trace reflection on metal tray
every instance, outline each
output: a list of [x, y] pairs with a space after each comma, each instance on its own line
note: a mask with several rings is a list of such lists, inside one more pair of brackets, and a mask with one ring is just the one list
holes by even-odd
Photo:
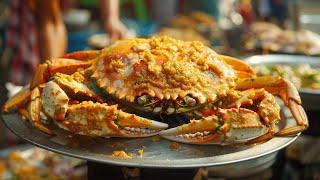
[[[271, 155], [277, 151], [285, 147], [295, 140], [297, 136], [287, 137], [276, 137], [267, 142], [253, 146], [239, 146], [195, 145], [179, 144], [178, 149], [170, 149], [171, 142], [156, 136], [155, 137], [130, 139], [120, 138], [93, 138], [77, 135], [73, 135], [51, 124], [50, 127], [55, 132], [56, 136], [50, 136], [41, 132], [17, 114], [2, 114], [2, 118], [6, 126], [17, 135], [33, 144], [51, 151], [74, 157], [102, 163], [106, 163], [116, 165], [136, 167], [163, 168], [191, 168], [209, 166], [216, 166], [242, 162], [250, 160], [266, 159], [265, 155]], [[281, 126], [290, 126], [294, 121], [290, 112], [286, 107], [282, 105], [282, 117], [288, 120], [280, 122]], [[112, 152], [116, 150], [123, 150], [134, 155], [131, 159], [120, 159], [111, 156]], [[142, 156], [138, 155], [139, 149], [145, 149]]]
[[[246, 58], [245, 61], [254, 66], [254, 65], [267, 64], [277, 64], [294, 65], [305, 64], [309, 64], [314, 68], [320, 68], [320, 58], [314, 57], [295, 55], [285, 55], [279, 54], [277, 55], [257, 55]], [[300, 88], [299, 91], [303, 104], [303, 107], [307, 110], [320, 110], [320, 90], [315, 90], [303, 88]]]

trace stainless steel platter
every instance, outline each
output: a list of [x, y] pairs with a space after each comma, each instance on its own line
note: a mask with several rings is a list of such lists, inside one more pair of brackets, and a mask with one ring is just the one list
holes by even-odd
[[[156, 136], [147, 138], [133, 139], [112, 138], [108, 139], [104, 138], [93, 138], [77, 135], [73, 135], [68, 132], [61, 129], [52, 124], [49, 125], [56, 135], [52, 136], [45, 134], [31, 126], [32, 125], [17, 114], [2, 114], [2, 119], [6, 126], [13, 132], [20, 137], [35, 145], [51, 151], [74, 157], [97, 162], [123, 166], [157, 168], [192, 168], [208, 166], [218, 166], [230, 164], [244, 163], [244, 161], [255, 162], [261, 162], [261, 160], [268, 159], [266, 156], [274, 156], [274, 153], [285, 147], [295, 140], [298, 136], [286, 137], [276, 137], [267, 142], [258, 145], [250, 146], [228, 146], [206, 145], [195, 145], [179, 144], [178, 148], [170, 149], [171, 142]], [[114, 150], [123, 150], [128, 153], [132, 153], [132, 159], [122, 159], [110, 156]], [[282, 105], [282, 118], [286, 118], [288, 123], [282, 125], [287, 126], [293, 123], [292, 115], [288, 109]], [[141, 157], [137, 152], [141, 149], [145, 150]]]
[[[307, 56], [297, 55], [288, 55], [277, 54], [273, 55], [257, 55], [246, 58], [245, 61], [254, 66], [254, 65], [265, 64], [283, 64], [290, 65], [309, 64], [314, 68], [320, 68], [320, 58]], [[303, 103], [303, 107], [307, 110], [320, 110], [320, 90], [315, 90], [304, 88], [300, 88], [299, 91]]]

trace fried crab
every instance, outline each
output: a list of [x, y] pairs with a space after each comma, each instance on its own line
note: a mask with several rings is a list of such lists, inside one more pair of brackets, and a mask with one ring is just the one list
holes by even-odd
[[[67, 54], [61, 58], [52, 59], [39, 66], [30, 84], [8, 101], [3, 108], [6, 113], [15, 109], [37, 128], [50, 134], [50, 130], [40, 119], [41, 112], [60, 127], [73, 133], [91, 136], [116, 137], [143, 137], [158, 134], [168, 139], [175, 141], [194, 144], [231, 144], [240, 142], [255, 143], [266, 141], [275, 136], [284, 136], [293, 135], [303, 131], [308, 127], [308, 121], [297, 90], [291, 82], [280, 77], [273, 77], [269, 76], [257, 77], [250, 66], [240, 60], [231, 57], [220, 55], [199, 42], [186, 42], [166, 37], [156, 37], [147, 39], [131, 39], [119, 41], [100, 51], [81, 51]], [[296, 122], [294, 126], [280, 129], [276, 127], [280, 120], [280, 108], [275, 99], [274, 95], [279, 95], [291, 111]], [[187, 123], [164, 131], [170, 123], [168, 119], [162, 118], [161, 122], [153, 120], [147, 117], [137, 116], [138, 112], [149, 113], [159, 115], [184, 115], [189, 118]], [[125, 107], [129, 107], [135, 111], [127, 112]]]

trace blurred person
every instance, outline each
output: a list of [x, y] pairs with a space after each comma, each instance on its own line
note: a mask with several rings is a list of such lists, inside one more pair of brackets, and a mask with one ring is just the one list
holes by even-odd
[[119, 0], [99, 0], [100, 2], [102, 18], [103, 18], [104, 29], [106, 33], [110, 36], [112, 40], [116, 40], [125, 38], [126, 36], [127, 30], [125, 26], [122, 23], [119, 18]]
[[201, 11], [208, 14], [212, 16], [217, 20], [220, 18], [220, 11], [219, 6], [227, 1], [227, 0], [222, 1], [218, 0], [200, 0], [202, 1], [195, 0], [191, 0], [190, 3], [192, 10], [195, 11], [193, 10]]
[[259, 0], [257, 1], [252, 1], [254, 5], [252, 6], [255, 8], [255, 12], [258, 18], [258, 20], [269, 21], [274, 23], [278, 25], [283, 28], [287, 27], [286, 26], [287, 21], [289, 17], [288, 7], [288, 3], [291, 1], [297, 1], [295, 0]]
[[269, 3], [269, 0], [261, 0], [259, 1], [252, 1], [254, 2], [258, 2], [257, 8], [258, 8], [257, 14], [261, 20], [268, 20], [268, 17], [272, 16], [271, 15], [271, 11]]
[[177, 13], [179, 0], [151, 0], [150, 5], [151, 3], [151, 14], [152, 18], [158, 22], [161, 25], [167, 24]]
[[287, 0], [269, 0], [270, 7], [271, 11], [271, 16], [272, 20], [274, 20], [276, 24], [278, 24], [280, 27], [285, 28], [286, 26], [286, 22], [289, 16], [288, 11], [288, 4]]
[[[61, 13], [61, 8], [65, 0], [12, 0], [9, 3], [9, 11], [8, 22], [6, 32], [6, 49], [2, 56], [2, 61], [1, 65], [5, 67], [9, 67], [8, 80], [16, 85], [26, 85], [30, 80], [36, 69], [38, 64], [48, 59], [61, 56], [65, 53], [67, 46], [67, 31]], [[126, 33], [126, 27], [120, 22], [119, 13], [118, 0], [100, 0], [100, 4], [105, 30], [114, 40], [124, 38]], [[0, 137], [5, 137], [6, 141], [5, 146], [11, 146], [15, 145], [19, 142], [14, 135], [5, 131], [2, 131], [3, 128], [0, 124], [0, 131], [6, 135]], [[4, 140], [1, 138], [0, 142]]]
[[254, 20], [254, 14], [253, 9], [251, 3], [252, 5], [252, 1], [250, 0], [242, 0], [239, 4], [239, 13], [242, 17], [244, 21], [247, 26], [251, 24]]
[[[17, 85], [24, 85], [29, 82], [38, 64], [48, 59], [58, 57], [65, 53], [67, 46], [67, 31], [61, 13], [61, 5], [67, 1], [65, 0], [10, 0], [10, 9], [7, 28], [6, 54], [11, 54], [10, 63], [11, 65], [9, 77], [9, 81]], [[100, 4], [101, 12], [104, 24], [104, 29], [110, 36], [114, 40], [125, 38], [126, 29], [119, 19], [119, 0], [99, 0]]]

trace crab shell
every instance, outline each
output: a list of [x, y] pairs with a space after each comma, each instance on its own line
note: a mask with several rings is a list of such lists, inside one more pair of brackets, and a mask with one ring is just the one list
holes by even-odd
[[[103, 50], [99, 56], [94, 60], [93, 66], [88, 69], [99, 88], [108, 94], [114, 95], [116, 99], [123, 100], [134, 104], [138, 97], [145, 95], [149, 98], [157, 99], [158, 103], [161, 102], [168, 104], [169, 101], [175, 101], [189, 96], [195, 99], [197, 105], [215, 101], [217, 97], [227, 92], [229, 88], [235, 85], [235, 71], [211, 49], [198, 42], [185, 42], [166, 37], [159, 38], [122, 40]], [[169, 112], [165, 109], [157, 112]], [[140, 107], [136, 103], [135, 107]], [[145, 108], [141, 105], [140, 109]]]

